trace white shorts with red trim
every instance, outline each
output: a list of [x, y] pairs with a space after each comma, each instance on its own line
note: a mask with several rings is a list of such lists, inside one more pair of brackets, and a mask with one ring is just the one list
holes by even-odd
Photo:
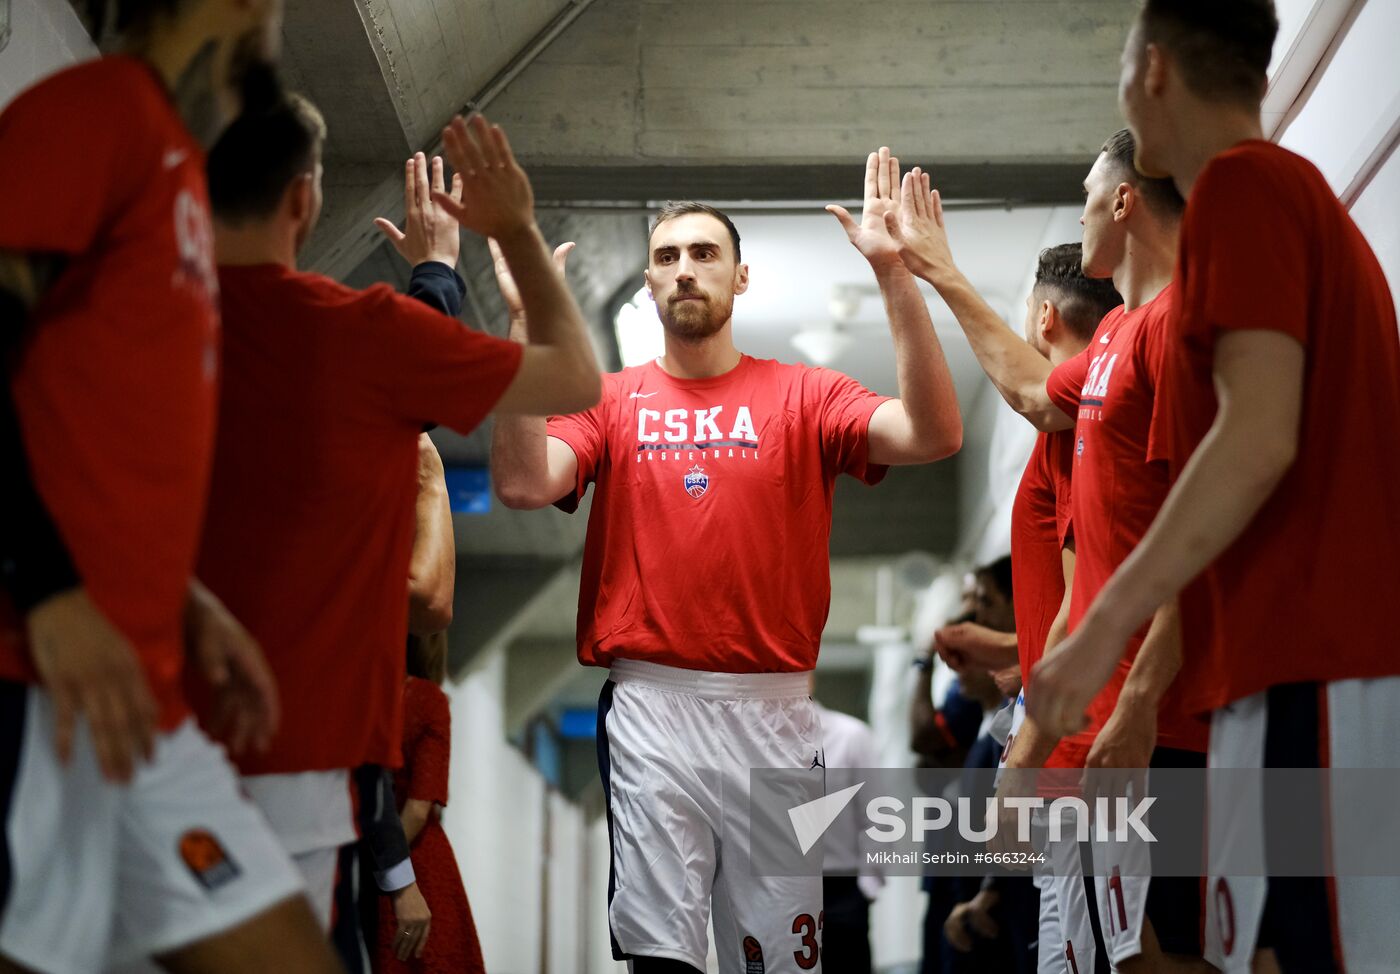
[[0, 807], [4, 828], [0, 851], [8, 865], [8, 882], [0, 892], [0, 953], [30, 969], [55, 974], [85, 974], [188, 946], [235, 927], [302, 891], [301, 879], [260, 813], [239, 791], [236, 775], [222, 753], [190, 720], [157, 738], [153, 760], [140, 766], [129, 784], [120, 787], [102, 777], [87, 727], [80, 721], [69, 762], [57, 761], [52, 703], [43, 688], [0, 682]]
[[809, 696], [808, 674], [722, 674], [686, 670], [632, 661], [614, 662], [599, 707], [599, 759], [607, 794], [612, 862], [609, 915], [615, 959], [654, 957], [678, 960], [702, 970], [706, 968], [707, 927], [712, 918], [720, 974], [802, 974], [821, 970], [823, 884], [820, 876], [766, 877], [747, 869], [751, 768], [809, 768], [822, 763], [821, 723]]
[[[1213, 867], [1206, 895], [1206, 958], [1227, 974], [1248, 972], [1256, 949], [1272, 949], [1284, 970], [1305, 970], [1312, 974], [1391, 974], [1400, 968], [1400, 925], [1394, 912], [1400, 900], [1400, 877], [1316, 876], [1223, 876]], [[1400, 755], [1400, 677], [1279, 685], [1216, 710], [1212, 723], [1209, 758], [1210, 768], [1396, 768]], [[1208, 828], [1213, 860], [1227, 849], [1245, 849], [1245, 858], [1266, 863], [1270, 812], [1255, 778], [1236, 784], [1234, 777], [1212, 776]], [[1357, 811], [1324, 794], [1316, 810], [1319, 843], [1325, 851], [1339, 837], [1357, 832], [1348, 819]], [[1296, 817], [1307, 810], [1274, 809]]]

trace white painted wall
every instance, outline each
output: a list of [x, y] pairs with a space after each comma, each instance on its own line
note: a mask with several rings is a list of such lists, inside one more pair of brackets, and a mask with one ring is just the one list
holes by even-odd
[[1386, 272], [1397, 307], [1400, 307], [1400, 151], [1393, 151], [1388, 160], [1377, 173], [1352, 208], [1353, 217], [1371, 245]]
[[495, 649], [462, 681], [446, 685], [453, 717], [449, 802], [442, 821], [454, 848], [472, 906], [488, 970], [502, 974], [536, 974], [540, 970], [541, 922], [546, 915], [541, 899], [544, 854], [543, 833], [546, 787], [527, 759], [504, 738], [504, 652]]
[[1400, 3], [1372, 1], [1361, 7], [1328, 64], [1282, 132], [1278, 142], [1316, 162], [1334, 190], [1351, 206], [1352, 215], [1369, 240], [1387, 274], [1393, 293], [1400, 297], [1400, 150], [1400, 67], [1396, 60], [1396, 38], [1400, 36]]
[[64, 0], [12, 0], [11, 16], [12, 34], [8, 44], [0, 54], [0, 108], [9, 103], [14, 96], [41, 78], [70, 63], [95, 55], [96, 50], [69, 3]]
[[1350, 203], [1348, 189], [1376, 162], [1376, 150], [1393, 137], [1400, 114], [1400, 73], [1395, 58], [1400, 29], [1400, 2], [1368, 2], [1363, 6], [1320, 77], [1278, 139], [1280, 144], [1311, 159], [1322, 171], [1336, 192]]

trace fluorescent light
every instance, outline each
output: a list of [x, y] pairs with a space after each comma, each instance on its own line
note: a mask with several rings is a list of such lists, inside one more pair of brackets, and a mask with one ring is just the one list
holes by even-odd
[[644, 364], [664, 354], [664, 331], [656, 313], [655, 307], [644, 286], [617, 312], [614, 325], [620, 358], [624, 367]]
[[829, 327], [819, 330], [803, 329], [792, 336], [791, 343], [805, 359], [818, 366], [827, 366], [836, 360], [851, 346], [853, 339], [848, 333]]

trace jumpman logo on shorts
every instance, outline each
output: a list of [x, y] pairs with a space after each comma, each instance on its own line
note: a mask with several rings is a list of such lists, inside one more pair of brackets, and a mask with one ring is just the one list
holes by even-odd
[[825, 770], [825, 765], [820, 751], [816, 751], [812, 762], [808, 769], [811, 770], [819, 767]]

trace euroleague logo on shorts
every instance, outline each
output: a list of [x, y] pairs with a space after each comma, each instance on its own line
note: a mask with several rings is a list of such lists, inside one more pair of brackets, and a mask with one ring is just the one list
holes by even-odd
[[693, 498], [698, 499], [707, 492], [710, 480], [709, 476], [700, 465], [696, 464], [688, 470], [684, 476], [684, 490]]
[[238, 877], [241, 871], [236, 863], [227, 853], [222, 845], [209, 831], [202, 829], [191, 829], [182, 835], [178, 844], [178, 850], [181, 858], [199, 883], [208, 891], [213, 891]]
[[758, 940], [752, 936], [746, 936], [742, 942], [745, 965], [744, 974], [765, 974], [766, 968], [762, 947]]

